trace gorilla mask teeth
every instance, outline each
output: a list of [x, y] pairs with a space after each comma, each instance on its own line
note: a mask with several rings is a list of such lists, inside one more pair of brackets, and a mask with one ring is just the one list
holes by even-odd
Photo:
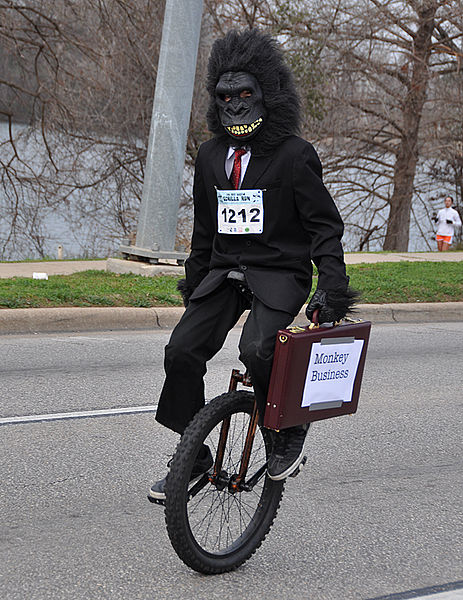
[[233, 136], [237, 137], [246, 136], [254, 132], [262, 123], [263, 119], [261, 117], [252, 123], [248, 125], [235, 125], [226, 127], [227, 131]]

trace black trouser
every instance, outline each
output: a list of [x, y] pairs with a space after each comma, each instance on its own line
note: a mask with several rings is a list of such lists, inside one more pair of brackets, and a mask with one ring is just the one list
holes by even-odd
[[[206, 297], [191, 301], [181, 319], [174, 330], [165, 351], [165, 365], [166, 377], [159, 401], [156, 420], [167, 427], [181, 434], [192, 418], [204, 405], [204, 385], [203, 378], [206, 372], [206, 364], [222, 347], [228, 333], [249, 306], [249, 301], [236, 287], [226, 280], [220, 287]], [[254, 296], [250, 313], [243, 328], [239, 345], [240, 359], [250, 372], [260, 416], [263, 418], [272, 365], [277, 330], [287, 327], [294, 318], [290, 313], [269, 308]], [[228, 373], [224, 373], [224, 386], [228, 384]]]

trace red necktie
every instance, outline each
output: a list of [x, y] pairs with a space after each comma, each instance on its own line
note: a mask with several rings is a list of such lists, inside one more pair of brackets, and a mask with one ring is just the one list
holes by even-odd
[[235, 150], [234, 157], [234, 161], [233, 168], [231, 174], [231, 182], [234, 189], [239, 189], [240, 182], [241, 168], [241, 159], [242, 155], [246, 154], [247, 150], [240, 148]]

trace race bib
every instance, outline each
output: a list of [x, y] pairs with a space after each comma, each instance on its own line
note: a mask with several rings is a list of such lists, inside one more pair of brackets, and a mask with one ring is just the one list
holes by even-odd
[[259, 234], [263, 232], [264, 213], [263, 198], [263, 190], [217, 190], [218, 210], [218, 232], [226, 234]]

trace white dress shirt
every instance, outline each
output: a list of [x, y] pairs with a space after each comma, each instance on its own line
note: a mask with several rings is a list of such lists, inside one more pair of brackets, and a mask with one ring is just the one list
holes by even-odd
[[[235, 148], [230, 146], [226, 157], [225, 164], [225, 172], [229, 180], [233, 169]], [[250, 160], [251, 154], [250, 149], [245, 147], [246, 153], [241, 156], [241, 167], [240, 180], [239, 184], [241, 188], [241, 185], [247, 168]]]

